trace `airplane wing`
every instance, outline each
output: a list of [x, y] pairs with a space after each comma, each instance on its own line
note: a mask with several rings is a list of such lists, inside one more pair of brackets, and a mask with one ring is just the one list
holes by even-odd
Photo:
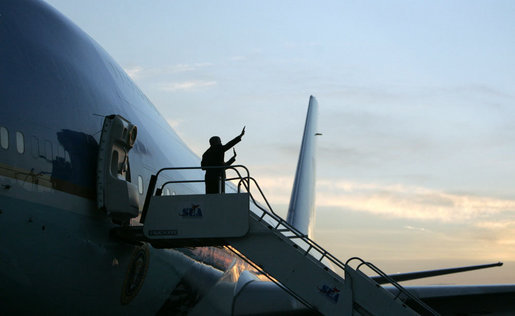
[[[444, 275], [475, 270], [493, 267], [501, 266], [503, 265], [502, 261], [497, 263], [478, 265], [443, 269], [422, 271], [405, 273], [395, 274], [391, 274], [387, 276], [397, 282], [406, 281], [424, 278]], [[379, 276], [370, 277], [379, 284], [386, 284], [390, 282], [384, 277]]]
[[[410, 292], [443, 315], [512, 315], [515, 311], [515, 285], [461, 285], [457, 286], [449, 285], [439, 285], [437, 286], [404, 286], [404, 288]], [[495, 263], [443, 269], [394, 274], [387, 276], [398, 282], [457, 273], [493, 267], [503, 266], [502, 262]], [[389, 283], [385, 277], [379, 276], [370, 277], [379, 284], [384, 284]], [[399, 295], [398, 289], [392, 286], [384, 286], [388, 290], [395, 296]], [[410, 304], [410, 299], [401, 297], [409, 305], [416, 310], [415, 304]], [[417, 312], [424, 313], [421, 310]]]
[[[405, 288], [437, 311], [442, 315], [513, 315], [515, 311], [515, 285], [477, 285], [455, 286], [444, 285], [440, 286], [406, 286]], [[399, 291], [393, 287], [386, 287], [392, 294], [397, 295]], [[409, 300], [405, 302], [411, 306]]]

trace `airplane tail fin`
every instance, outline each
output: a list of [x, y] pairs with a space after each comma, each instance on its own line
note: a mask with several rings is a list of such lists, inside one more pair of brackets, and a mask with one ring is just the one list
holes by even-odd
[[315, 97], [311, 96], [309, 103], [302, 142], [296, 172], [294, 183], [287, 215], [287, 221], [305, 235], [312, 236], [312, 232], [314, 225], [315, 212], [314, 208], [315, 200], [315, 158], [316, 136], [321, 134], [317, 134], [318, 103]]

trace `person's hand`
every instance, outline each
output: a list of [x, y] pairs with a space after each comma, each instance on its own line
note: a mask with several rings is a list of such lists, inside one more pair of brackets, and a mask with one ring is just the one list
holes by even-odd
[[235, 150], [233, 147], [233, 158], [236, 158], [237, 155]]
[[240, 136], [241, 138], [245, 133], [245, 128], [247, 126], [244, 126], [244, 128], [243, 128], [241, 133]]

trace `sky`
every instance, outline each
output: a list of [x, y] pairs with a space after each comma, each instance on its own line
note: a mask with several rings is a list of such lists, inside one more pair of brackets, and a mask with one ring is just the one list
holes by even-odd
[[289, 201], [309, 96], [314, 95], [319, 103], [319, 131], [324, 135], [318, 139], [315, 240], [343, 260], [356, 255], [374, 263], [388, 273], [395, 273], [503, 261], [505, 267], [417, 281], [408, 284], [446, 284], [515, 283], [515, 140], [515, 1], [407, 1], [189, 1], [155, 0], [151, 1], [47, 0], [50, 4], [67, 16], [99, 43], [126, 71], [184, 140], [200, 156], [209, 145], [207, 140], [215, 134], [227, 142], [246, 126], [244, 140], [236, 146], [238, 163], [248, 166], [278, 213], [285, 215]]

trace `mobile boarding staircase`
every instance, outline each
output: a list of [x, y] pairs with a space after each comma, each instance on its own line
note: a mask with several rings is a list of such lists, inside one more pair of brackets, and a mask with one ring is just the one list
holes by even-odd
[[[351, 258], [344, 263], [290, 225], [273, 211], [256, 181], [250, 176], [247, 167], [239, 165], [226, 168], [236, 172], [237, 177], [228, 180], [238, 181], [237, 193], [198, 195], [162, 195], [165, 186], [172, 183], [205, 182], [201, 180], [158, 181], [159, 175], [165, 171], [192, 169], [200, 169], [196, 167], [176, 168], [164, 168], [151, 177], [141, 219], [144, 227], [139, 226], [139, 240], [150, 242], [154, 247], [169, 248], [189, 246], [224, 245], [280, 286], [308, 307], [324, 315], [439, 315], [436, 312], [372, 264], [356, 257]], [[396, 297], [359, 270], [364, 265], [390, 282], [398, 290]], [[251, 193], [251, 186], [255, 187], [264, 200], [266, 207], [259, 204]], [[241, 175], [240, 170], [245, 170], [246, 176]], [[138, 227], [132, 226], [133, 233]], [[351, 263], [358, 267], [352, 268]], [[162, 183], [157, 189], [157, 183]]]

